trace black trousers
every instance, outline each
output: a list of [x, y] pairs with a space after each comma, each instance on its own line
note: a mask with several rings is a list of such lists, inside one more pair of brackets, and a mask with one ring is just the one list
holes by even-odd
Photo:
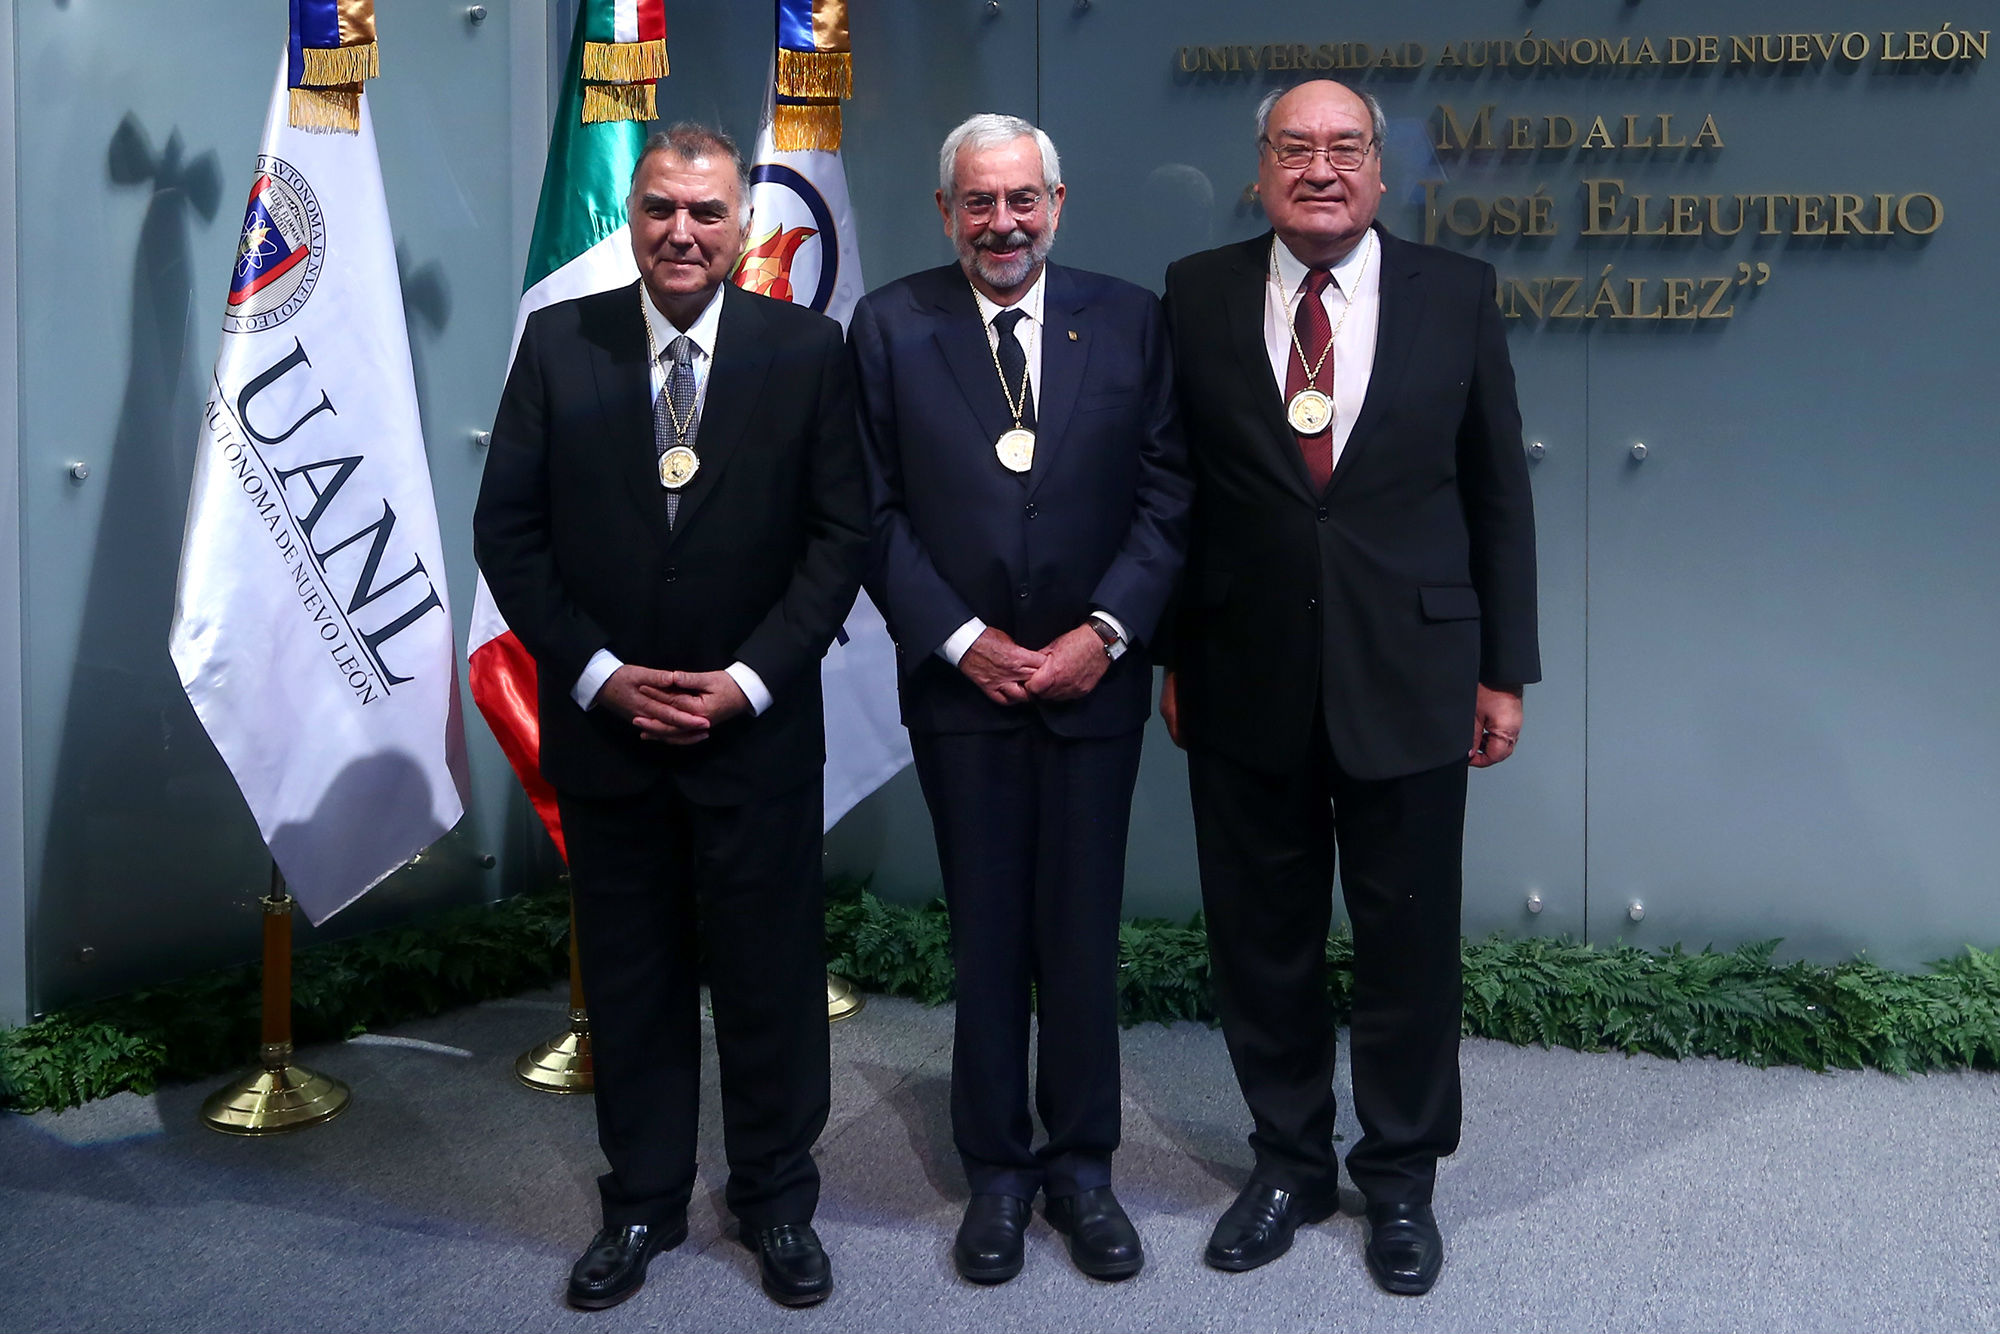
[[605, 1225], [668, 1224], [683, 1217], [694, 1185], [700, 1074], [700, 982], [709, 983], [721, 1079], [728, 1206], [747, 1227], [809, 1221], [817, 1205], [819, 1177], [810, 1152], [829, 1114], [829, 1054], [824, 985], [824, 909], [821, 870], [821, 784], [812, 781], [779, 796], [734, 806], [697, 806], [665, 779], [641, 795], [608, 801], [558, 795], [569, 855], [583, 986], [591, 1023], [599, 1142], [611, 1169], [599, 1179]]
[[1350, 1176], [1368, 1200], [1383, 1203], [1429, 1202], [1438, 1159], [1455, 1151], [1460, 1133], [1460, 916], [1466, 763], [1383, 781], [1359, 781], [1339, 771], [1321, 728], [1308, 771], [1281, 777], [1258, 772], [1203, 747], [1189, 750], [1189, 770], [1203, 898], [1219, 1012], [1236, 1075], [1252, 1116], [1256, 1179], [1296, 1192], [1330, 1200], [1337, 1181], [1333, 1147], [1336, 1029], [1328, 1014], [1325, 960], [1337, 852], [1354, 940], [1355, 985], [1351, 1045], [1354, 1106], [1363, 1132], [1347, 1159]]
[[[972, 1193], [1058, 1197], [1107, 1185], [1120, 1135], [1120, 1086], [1116, 991], [1118, 936], [1127, 833], [1142, 733], [1104, 739], [1063, 739], [1034, 719], [1012, 732], [912, 736], [915, 764], [933, 821], [952, 929], [957, 996], [952, 1085], [952, 1129]], [[1039, 1020], [1034, 1104], [1049, 1138], [1038, 1152], [1032, 1146], [1028, 1070], [1031, 1002]]]

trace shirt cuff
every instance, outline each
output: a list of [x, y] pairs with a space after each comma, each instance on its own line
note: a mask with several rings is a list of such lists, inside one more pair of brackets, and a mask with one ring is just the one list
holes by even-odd
[[1099, 607], [1092, 609], [1092, 615], [1106, 622], [1112, 629], [1120, 640], [1129, 646], [1132, 642], [1131, 637], [1120, 620], [1107, 610]]
[[988, 627], [979, 617], [973, 617], [967, 621], [938, 647], [936, 653], [955, 668], [972, 645]]
[[743, 692], [749, 702], [753, 716], [760, 716], [768, 710], [773, 702], [772, 696], [758, 673], [741, 661], [736, 661], [724, 669]]
[[570, 695], [580, 708], [587, 711], [594, 706], [595, 698], [612, 675], [625, 664], [617, 656], [607, 649], [601, 649], [594, 653], [576, 682]]

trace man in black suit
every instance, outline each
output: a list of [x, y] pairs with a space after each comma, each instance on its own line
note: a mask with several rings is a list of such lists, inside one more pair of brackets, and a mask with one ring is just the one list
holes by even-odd
[[1253, 1122], [1254, 1176], [1215, 1227], [1206, 1259], [1223, 1270], [1253, 1269], [1285, 1252], [1298, 1225], [1331, 1215], [1337, 1201], [1333, 1147], [1335, 1032], [1327, 1012], [1324, 954], [1337, 850], [1354, 937], [1353, 1090], [1362, 1135], [1347, 1161], [1366, 1203], [1368, 1269], [1389, 1292], [1427, 1292], [1443, 1260], [1430, 1203], [1436, 1163], [1459, 1139], [1461, 849], [1467, 769], [1505, 760], [1520, 734], [1522, 684], [1539, 679], [1532, 507], [1512, 375], [1490, 265], [1399, 240], [1377, 225], [1384, 121], [1379, 105], [1336, 83], [1319, 80], [1267, 98], [1259, 110], [1259, 193], [1275, 233], [1188, 257], [1168, 269], [1166, 301], [1196, 484], [1194, 522], [1160, 711], [1187, 753], [1213, 973], [1226, 1039]]
[[498, 413], [474, 522], [477, 556], [501, 613], [538, 663], [542, 770], [556, 790], [568, 848], [583, 982], [592, 1028], [599, 1138], [611, 1170], [600, 1178], [604, 1225], [571, 1273], [569, 1301], [588, 1310], [616, 1304], [640, 1287], [649, 1257], [684, 1240], [695, 1168], [700, 1038], [699, 981], [708, 981], [721, 1069], [729, 1202], [771, 1297], [790, 1306], [815, 1303], [831, 1290], [831, 1269], [811, 1225], [819, 1183], [811, 1150], [829, 1111], [821, 859], [823, 736], [819, 662], [852, 604], [867, 553], [867, 512], [850, 373], [838, 326], [820, 315], [740, 290], [726, 280], [741, 250], [748, 206], [742, 161], [733, 143], [716, 131], [685, 124], [653, 136], [636, 168], [627, 208], [641, 283], [547, 307], [528, 319]]
[[[1152, 677], [1147, 650], [1181, 562], [1188, 491], [1162, 316], [1152, 294], [1114, 279], [1046, 264], [1066, 193], [1048, 136], [1018, 118], [986, 115], [956, 128], [941, 148], [938, 206], [961, 263], [905, 277], [865, 297], [850, 324], [874, 507], [875, 546], [868, 587], [898, 643], [902, 713], [934, 827], [953, 931], [958, 996], [952, 1098], [954, 1135], [972, 1192], [953, 1257], [968, 1281], [1001, 1283], [1021, 1270], [1023, 1230], [1038, 1192], [1082, 1272], [1109, 1281], [1139, 1272], [1144, 1249], [1110, 1187], [1120, 1121], [1115, 982], [1125, 842]], [[1034, 1150], [1027, 1073], [1031, 997], [1041, 1020], [1035, 1102], [1049, 1139]]]

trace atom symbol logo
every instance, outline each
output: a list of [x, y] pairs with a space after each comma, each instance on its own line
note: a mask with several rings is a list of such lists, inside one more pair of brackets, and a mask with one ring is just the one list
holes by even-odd
[[237, 270], [239, 277], [247, 277], [262, 269], [268, 260], [280, 254], [280, 248], [270, 240], [270, 227], [261, 218], [249, 223], [239, 244]]

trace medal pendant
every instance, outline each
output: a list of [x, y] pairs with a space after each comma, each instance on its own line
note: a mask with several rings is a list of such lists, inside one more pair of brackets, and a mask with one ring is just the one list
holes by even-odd
[[676, 446], [667, 450], [659, 456], [658, 465], [659, 479], [663, 487], [676, 491], [694, 478], [700, 466], [700, 460], [693, 449], [683, 446]]
[[1300, 435], [1316, 435], [1326, 430], [1333, 420], [1334, 408], [1331, 398], [1324, 392], [1315, 388], [1308, 388], [1293, 396], [1288, 403], [1287, 414], [1290, 425]]
[[995, 452], [1001, 463], [1012, 472], [1023, 473], [1029, 471], [1033, 463], [1035, 443], [1035, 433], [1031, 430], [1017, 427], [1002, 434], [996, 443]]

